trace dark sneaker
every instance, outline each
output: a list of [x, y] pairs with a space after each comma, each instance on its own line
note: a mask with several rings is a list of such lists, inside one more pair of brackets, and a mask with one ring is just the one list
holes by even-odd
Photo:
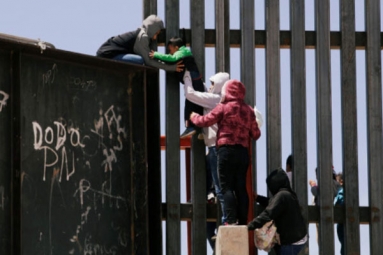
[[187, 127], [183, 133], [181, 134], [180, 138], [184, 138], [190, 136], [191, 136], [196, 133], [196, 131], [194, 127]]
[[215, 201], [215, 197], [214, 193], [210, 192], [212, 193], [210, 193], [207, 195], [207, 199], [208, 203], [214, 203]]

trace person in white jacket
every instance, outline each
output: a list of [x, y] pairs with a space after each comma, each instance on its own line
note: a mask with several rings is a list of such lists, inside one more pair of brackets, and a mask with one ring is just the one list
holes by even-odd
[[[186, 99], [193, 103], [203, 107], [203, 111], [204, 115], [208, 113], [213, 109], [220, 103], [221, 99], [221, 90], [225, 82], [230, 79], [230, 75], [225, 72], [220, 72], [210, 77], [211, 86], [207, 92], [201, 92], [193, 90], [192, 82], [189, 71], [186, 70], [184, 76], [184, 91]], [[207, 170], [210, 170], [211, 175], [216, 195], [221, 205], [222, 212], [224, 212], [223, 203], [223, 198], [220, 187], [218, 178], [217, 165], [216, 138], [216, 133], [218, 128], [216, 123], [212, 126], [203, 128], [203, 135], [205, 144], [208, 148], [208, 153], [206, 158], [207, 162]], [[208, 225], [207, 228], [209, 243], [214, 250], [214, 241], [210, 238], [215, 235], [216, 224], [210, 224], [211, 226]], [[222, 220], [225, 223], [225, 216], [223, 213]]]

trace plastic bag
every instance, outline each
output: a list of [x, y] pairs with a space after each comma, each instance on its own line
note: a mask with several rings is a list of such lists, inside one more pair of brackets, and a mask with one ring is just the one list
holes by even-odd
[[270, 222], [265, 223], [262, 228], [254, 230], [254, 241], [255, 245], [258, 249], [263, 250], [269, 252], [273, 248], [276, 243], [280, 244], [279, 235], [276, 231], [277, 231], [277, 229], [273, 221], [268, 221]]
[[255, 105], [254, 108], [254, 112], [256, 117], [257, 125], [258, 123], [258, 128], [262, 128], [261, 127], [263, 124], [263, 118], [262, 114], [256, 107]]

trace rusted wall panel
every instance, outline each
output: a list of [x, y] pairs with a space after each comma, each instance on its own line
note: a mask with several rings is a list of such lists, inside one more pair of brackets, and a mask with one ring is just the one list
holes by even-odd
[[[11, 202], [13, 212], [11, 217], [0, 202], [0, 233], [3, 244], [1, 248], [4, 254], [65, 254], [106, 253], [148, 254], [148, 224], [147, 189], [146, 84], [148, 75], [159, 74], [156, 70], [55, 50], [48, 50], [42, 55], [38, 49], [29, 46], [0, 41], [1, 47], [6, 50], [0, 52], [0, 89], [1, 93], [0, 102], [8, 102], [3, 104], [0, 113], [0, 162], [1, 166], [0, 191], [9, 189], [12, 174], [13, 187], [10, 202], [6, 193], [2, 193], [4, 205]], [[12, 236], [13, 251], [9, 251], [9, 240]], [[7, 101], [4, 95], [8, 95], [11, 101]]]
[[11, 67], [10, 56], [9, 52], [0, 51], [0, 254], [10, 254], [11, 240], [11, 223], [10, 219], [11, 213], [11, 159], [11, 120], [12, 122], [11, 115], [11, 78], [10, 74]]

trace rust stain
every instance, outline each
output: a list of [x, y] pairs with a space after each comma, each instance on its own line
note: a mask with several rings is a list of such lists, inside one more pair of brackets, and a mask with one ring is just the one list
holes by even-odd
[[353, 212], [353, 207], [348, 207], [347, 210], [349, 212]]
[[23, 185], [23, 181], [26, 174], [24, 171], [21, 173], [21, 187]]
[[59, 173], [60, 173], [60, 169], [58, 168], [54, 168], [52, 178], [52, 180], [58, 177]]

